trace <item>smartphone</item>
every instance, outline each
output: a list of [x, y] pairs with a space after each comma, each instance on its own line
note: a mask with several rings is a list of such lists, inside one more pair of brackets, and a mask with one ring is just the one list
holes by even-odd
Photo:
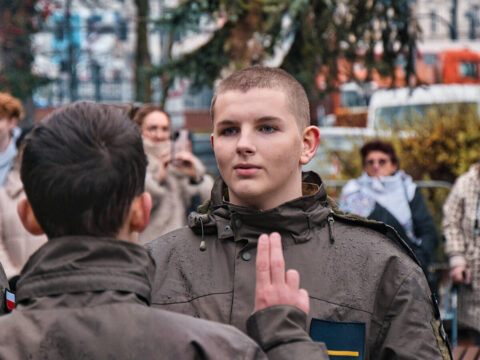
[[175, 159], [175, 155], [180, 152], [189, 151], [190, 151], [189, 146], [189, 131], [186, 129], [180, 129], [180, 130], [177, 137], [176, 138], [173, 142], [172, 151], [172, 157], [174, 165], [180, 165]]

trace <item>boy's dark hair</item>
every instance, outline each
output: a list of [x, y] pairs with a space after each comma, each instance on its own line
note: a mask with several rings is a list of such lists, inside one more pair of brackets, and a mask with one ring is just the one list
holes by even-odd
[[386, 154], [390, 157], [392, 164], [399, 166], [399, 161], [397, 157], [396, 153], [393, 147], [390, 143], [378, 140], [376, 140], [365, 143], [360, 150], [362, 158], [362, 164], [365, 165], [365, 160], [369, 153], [373, 151], [378, 151], [382, 152]]
[[49, 238], [73, 235], [84, 235], [113, 237], [117, 235], [126, 218], [133, 199], [144, 191], [144, 182], [147, 162], [139, 129], [120, 110], [113, 107], [89, 102], [77, 102], [60, 108], [44, 119], [26, 138], [23, 145], [21, 176], [27, 196], [38, 222]]

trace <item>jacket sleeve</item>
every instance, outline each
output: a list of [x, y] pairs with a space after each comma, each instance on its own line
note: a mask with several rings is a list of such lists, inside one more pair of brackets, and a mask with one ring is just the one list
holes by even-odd
[[430, 212], [427, 204], [421, 192], [420, 188], [417, 188], [413, 199], [411, 203], [412, 216], [415, 232], [415, 236], [422, 239], [422, 253], [424, 260], [421, 264], [431, 264], [435, 259], [435, 251], [439, 242], [434, 220]]
[[6, 313], [6, 302], [5, 291], [9, 289], [9, 285], [5, 272], [1, 263], [0, 264], [0, 297], [1, 295], [0, 302], [0, 315]]
[[465, 243], [466, 239], [462, 230], [462, 225], [461, 223], [464, 215], [465, 199], [462, 193], [464, 178], [460, 177], [455, 183], [447, 198], [447, 199], [443, 207], [443, 219], [442, 224], [443, 230], [446, 240], [446, 244], [445, 251], [449, 258], [451, 268], [458, 265], [466, 265], [465, 252]]
[[312, 359], [321, 360], [328, 359], [326, 348], [324, 344], [319, 342], [314, 342], [306, 332], [307, 315], [302, 311], [296, 307], [284, 305], [272, 306], [254, 313], [247, 319], [247, 334], [256, 341], [271, 360], [301, 359], [306, 360]]
[[[415, 267], [404, 279], [385, 279], [377, 295], [374, 318], [372, 322], [375, 328], [376, 338], [370, 357], [374, 359], [395, 360], [400, 359], [404, 360], [423, 359], [451, 359], [451, 354], [448, 346], [445, 332], [441, 323], [438, 309], [430, 297], [430, 292], [424, 276], [419, 267]], [[387, 295], [388, 293], [393, 294], [393, 298]], [[398, 281], [402, 281], [398, 287]]]

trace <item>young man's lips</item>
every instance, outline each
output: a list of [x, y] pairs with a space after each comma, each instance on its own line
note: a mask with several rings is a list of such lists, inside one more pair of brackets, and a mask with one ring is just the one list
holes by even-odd
[[237, 174], [242, 176], [246, 176], [255, 174], [260, 168], [255, 166], [245, 165], [241, 165], [239, 166], [235, 166], [234, 169]]

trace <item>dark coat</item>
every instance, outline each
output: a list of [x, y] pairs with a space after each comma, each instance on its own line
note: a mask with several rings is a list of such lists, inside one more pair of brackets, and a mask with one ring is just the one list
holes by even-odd
[[[234, 205], [224, 200], [228, 193], [221, 178], [216, 181], [208, 208], [190, 217], [190, 228], [183, 228], [165, 235], [147, 245], [158, 265], [151, 299], [154, 306], [234, 325], [245, 332], [245, 323], [253, 307], [255, 283], [255, 263], [257, 239], [260, 234], [278, 231], [282, 236], [286, 266], [299, 270], [302, 286], [309, 292], [311, 305], [307, 328], [314, 339], [326, 341], [332, 360], [337, 352], [350, 351], [365, 359], [450, 359], [437, 307], [432, 303], [431, 296], [424, 274], [415, 259], [408, 255], [410, 250], [400, 238], [395, 242], [377, 230], [387, 232], [390, 228], [381, 223], [366, 224], [364, 220], [336, 215], [327, 201], [325, 187], [314, 173], [309, 173], [303, 185], [304, 196], [269, 210], [263, 211]], [[202, 252], [199, 248], [202, 238], [206, 244], [206, 250]]]
[[238, 359], [267, 359], [256, 343], [235, 328], [149, 307], [152, 276], [154, 272], [154, 265], [147, 251], [142, 246], [113, 239], [77, 237], [51, 239], [30, 258], [23, 270], [17, 285], [17, 308], [11, 313], [0, 317], [0, 358], [12, 360], [19, 359]]
[[428, 268], [435, 260], [435, 252], [439, 242], [438, 236], [433, 218], [431, 215], [425, 200], [421, 192], [420, 188], [417, 187], [414, 197], [409, 203], [412, 214], [412, 218], [416, 237], [422, 239], [422, 243], [418, 245], [412, 242], [407, 235], [405, 229], [389, 211], [377, 203], [374, 209], [368, 218], [374, 220], [379, 221], [392, 226], [407, 243], [411, 247], [420, 263], [425, 273], [428, 274]]

